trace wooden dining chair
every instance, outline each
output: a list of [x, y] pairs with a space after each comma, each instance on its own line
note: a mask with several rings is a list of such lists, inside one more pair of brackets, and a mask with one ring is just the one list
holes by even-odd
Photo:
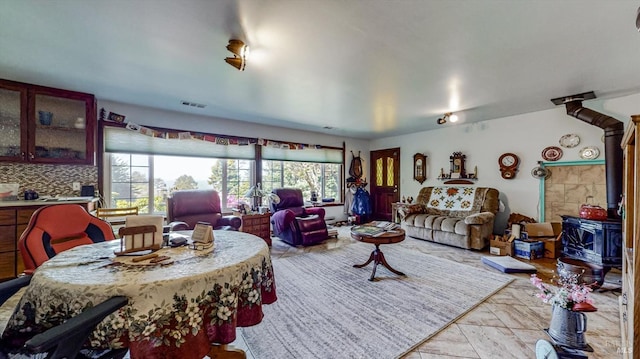
[[121, 227], [118, 231], [121, 242], [120, 251], [114, 254], [118, 255], [146, 250], [153, 250], [151, 251], [159, 250], [162, 246], [162, 239], [155, 240], [157, 229], [155, 225], [139, 225], [141, 226]]
[[139, 210], [137, 206], [135, 207], [111, 208], [97, 208], [96, 212], [96, 216], [113, 224], [124, 224], [125, 218], [132, 215], [138, 215]]

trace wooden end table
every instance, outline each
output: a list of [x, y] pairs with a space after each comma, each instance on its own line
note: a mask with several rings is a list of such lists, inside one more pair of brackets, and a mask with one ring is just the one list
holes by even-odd
[[352, 266], [356, 268], [361, 268], [366, 266], [373, 261], [374, 263], [372, 273], [368, 281], [374, 281], [377, 265], [381, 264], [394, 274], [405, 276], [405, 274], [391, 267], [387, 262], [382, 251], [378, 248], [382, 244], [391, 244], [400, 242], [405, 239], [405, 230], [398, 228], [392, 231], [385, 232], [381, 235], [375, 236], [354, 232], [354, 229], [361, 226], [352, 227], [351, 234], [352, 238], [361, 242], [374, 244], [375, 248], [372, 252], [369, 258], [365, 263]]
[[270, 225], [270, 213], [258, 214], [259, 213], [251, 214], [241, 214], [237, 212], [233, 214], [242, 218], [242, 224], [239, 230], [242, 232], [247, 233], [253, 234], [261, 238], [270, 246], [272, 245]]

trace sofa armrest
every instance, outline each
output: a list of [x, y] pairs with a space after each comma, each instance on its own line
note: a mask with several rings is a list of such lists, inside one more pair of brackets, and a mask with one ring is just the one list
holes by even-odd
[[471, 225], [480, 225], [491, 222], [495, 217], [494, 213], [488, 212], [480, 212], [482, 213], [477, 213], [466, 217], [465, 219], [465, 223]]
[[308, 215], [315, 215], [319, 216], [322, 220], [324, 220], [325, 214], [325, 209], [320, 207], [308, 207], [306, 208], [305, 209], [305, 214]]
[[174, 222], [170, 222], [168, 226], [170, 231], [176, 231], [189, 230], [191, 229], [189, 225], [185, 222], [181, 221], [172, 221]]
[[229, 226], [236, 230], [237, 230], [241, 227], [242, 223], [242, 219], [238, 216], [232, 215], [225, 215], [220, 218], [216, 224], [216, 227], [225, 226]]
[[283, 233], [288, 226], [294, 221], [295, 221], [296, 217], [293, 211], [286, 209], [280, 210], [274, 213], [271, 217], [270, 221], [273, 225], [273, 230], [275, 234]]
[[401, 220], [403, 220], [408, 216], [412, 214], [428, 213], [426, 208], [423, 204], [419, 204], [415, 203], [417, 204], [402, 204], [397, 207], [397, 213]]

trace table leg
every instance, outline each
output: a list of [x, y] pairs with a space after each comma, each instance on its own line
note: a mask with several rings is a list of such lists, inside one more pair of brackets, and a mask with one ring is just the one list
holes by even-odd
[[389, 270], [394, 273], [398, 275], [404, 276], [405, 274], [393, 268], [387, 263], [383, 253], [380, 250], [379, 255], [379, 263], [380, 263]]
[[358, 265], [353, 265], [353, 267], [357, 268], [361, 268], [366, 266], [374, 260], [374, 257], [375, 249], [371, 254], [369, 258], [365, 263]]
[[227, 344], [212, 344], [209, 352], [208, 357], [212, 359], [246, 359], [246, 355], [244, 351]]
[[367, 265], [373, 261], [374, 263], [371, 276], [370, 275], [369, 281], [374, 281], [377, 265], [381, 264], [393, 273], [399, 275], [404, 276], [405, 274], [393, 268], [387, 263], [383, 253], [379, 248], [379, 244], [375, 244], [376, 248], [372, 252], [368, 260], [364, 264], [356, 265], [352, 266], [356, 268], [361, 268]]

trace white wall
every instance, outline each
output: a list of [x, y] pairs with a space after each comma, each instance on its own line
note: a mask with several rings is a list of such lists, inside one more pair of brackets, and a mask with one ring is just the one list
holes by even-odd
[[[604, 159], [604, 147], [601, 141], [603, 130], [566, 115], [565, 106], [559, 106], [554, 109], [500, 118], [475, 124], [445, 124], [441, 129], [368, 141], [299, 130], [253, 124], [245, 122], [172, 112], [107, 101], [98, 101], [98, 108], [125, 115], [127, 120], [142, 125], [198, 131], [220, 134], [252, 137], [341, 147], [343, 140], [346, 145], [345, 178], [349, 178], [348, 169], [352, 159], [351, 151], [362, 156], [364, 164], [363, 172], [365, 177], [369, 178], [369, 150], [401, 147], [401, 173], [400, 190], [402, 195], [415, 197], [422, 186], [431, 186], [443, 184], [436, 179], [441, 168], [449, 173], [449, 156], [456, 151], [462, 151], [467, 157], [466, 166], [468, 171], [478, 168], [477, 186], [496, 187], [501, 193], [501, 199], [506, 207], [505, 212], [499, 213], [496, 223], [496, 233], [501, 232], [510, 213], [515, 212], [539, 219], [539, 181], [530, 176], [530, 170], [542, 160], [541, 151], [548, 146], [559, 146], [558, 141], [563, 134], [574, 133], [580, 136], [581, 142], [577, 147], [570, 149], [563, 148], [564, 154], [560, 161], [579, 161], [579, 150], [586, 146], [598, 146], [601, 152], [600, 159]], [[616, 118], [626, 124], [631, 115], [640, 113], [640, 94], [610, 99], [597, 99], [584, 102], [583, 106]], [[504, 152], [513, 152], [520, 157], [519, 171], [514, 180], [501, 179], [497, 159]], [[421, 185], [413, 179], [412, 158], [417, 151], [427, 154], [427, 180]], [[334, 207], [329, 211], [334, 215], [340, 215], [342, 211]]]
[[[182, 129], [188, 131], [197, 131], [222, 135], [254, 137], [286, 142], [287, 141], [299, 143], [316, 144], [327, 146], [341, 147], [345, 141], [345, 179], [349, 177], [348, 171], [352, 156], [351, 151], [356, 154], [360, 153], [365, 162], [363, 170], [366, 176], [368, 169], [367, 163], [369, 156], [369, 141], [306, 131], [294, 130], [286, 128], [261, 125], [245, 122], [161, 110], [145, 107], [114, 102], [110, 101], [98, 100], [98, 108], [104, 108], [107, 114], [111, 112], [126, 116], [126, 121], [135, 123], [139, 125], [150, 126], [173, 129]], [[331, 215], [340, 220], [346, 219], [346, 215], [341, 216], [343, 207], [330, 207]]]
[[[563, 148], [564, 153], [560, 161], [580, 161], [579, 150], [586, 146], [597, 146], [601, 153], [599, 159], [604, 159], [604, 145], [601, 139], [603, 130], [567, 115], [564, 105], [553, 109], [496, 119], [474, 124], [444, 124], [442, 129], [380, 139], [371, 141], [370, 150], [375, 150], [396, 147], [401, 147], [401, 195], [416, 197], [421, 186], [430, 186], [443, 185], [436, 179], [442, 167], [449, 174], [449, 156], [457, 150], [466, 155], [466, 170], [472, 173], [476, 165], [478, 169], [478, 180], [475, 185], [496, 188], [501, 192], [500, 197], [506, 207], [505, 212], [498, 214], [495, 229], [496, 233], [501, 233], [511, 212], [515, 212], [539, 219], [539, 181], [531, 176], [530, 171], [542, 160], [541, 151], [548, 146], [559, 146], [559, 137], [569, 133], [580, 135], [581, 141], [577, 147], [569, 149]], [[606, 100], [593, 100], [584, 102], [583, 106], [616, 118], [626, 124], [631, 115], [640, 113], [640, 93], [635, 95]], [[515, 179], [506, 180], [501, 177], [498, 164], [498, 157], [505, 152], [512, 152], [520, 156], [520, 167]], [[427, 155], [427, 180], [421, 185], [413, 179], [412, 156], [419, 151]]]

